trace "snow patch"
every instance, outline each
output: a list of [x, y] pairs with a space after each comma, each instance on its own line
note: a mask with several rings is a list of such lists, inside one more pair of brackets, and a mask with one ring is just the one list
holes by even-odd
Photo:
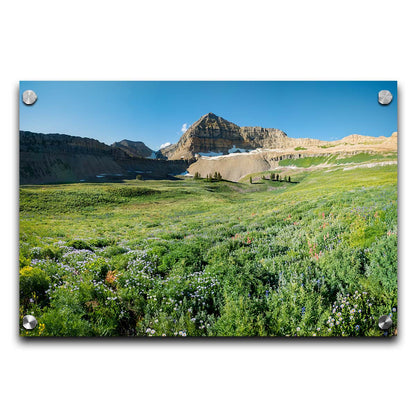
[[214, 152], [210, 152], [204, 153], [200, 152], [199, 155], [202, 157], [210, 157], [223, 156], [223, 153], [222, 152], [218, 153]]
[[210, 157], [211, 160], [221, 160], [222, 158], [239, 157], [243, 157], [259, 153], [261, 153], [269, 151], [269, 149], [263, 149], [259, 148], [257, 149], [249, 151], [251, 152], [239, 153], [232, 153], [225, 155], [218, 155]]
[[248, 150], [247, 149], [237, 148], [236, 147], [234, 144], [232, 148], [228, 150], [228, 153], [237, 153], [235, 152], [246, 153]]
[[162, 149], [171, 145], [171, 143], [169, 142], [167, 142], [163, 144], [158, 148], [161, 149]]

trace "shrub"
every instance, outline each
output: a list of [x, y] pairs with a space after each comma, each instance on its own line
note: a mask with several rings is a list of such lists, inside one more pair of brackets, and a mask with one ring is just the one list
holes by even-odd
[[49, 288], [50, 279], [46, 272], [38, 268], [29, 266], [24, 266], [20, 271], [20, 294], [21, 302], [27, 304], [34, 295], [38, 298], [41, 303], [45, 303], [47, 298], [45, 291]]
[[90, 244], [95, 247], [101, 248], [114, 245], [115, 244], [115, 240], [110, 238], [96, 238], [91, 240], [90, 239]]
[[74, 240], [69, 243], [69, 246], [74, 248], [78, 250], [88, 250], [93, 251], [93, 250], [90, 244], [83, 240]]
[[99, 257], [97, 258], [91, 262], [86, 264], [85, 269], [87, 273], [88, 274], [94, 279], [100, 280], [104, 280], [106, 278], [108, 271], [109, 273], [110, 267], [108, 262], [105, 258]]

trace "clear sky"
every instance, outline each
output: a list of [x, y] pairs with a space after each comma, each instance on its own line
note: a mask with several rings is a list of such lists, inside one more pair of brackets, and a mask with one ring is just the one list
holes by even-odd
[[[28, 89], [34, 90], [39, 98], [33, 106], [26, 106], [20, 100], [20, 129], [44, 133], [61, 133], [97, 139], [108, 144], [125, 139], [143, 142], [151, 148], [156, 150], [165, 142], [176, 143], [184, 130], [204, 114], [211, 112], [241, 126], [257, 126], [281, 129], [291, 137], [306, 137], [327, 140], [336, 140], [351, 134], [358, 134], [374, 136], [388, 135], [397, 130], [397, 85], [395, 81], [320, 82], [296, 81], [134, 81], [98, 82], [58, 81], [21, 81], [20, 93]], [[377, 100], [378, 90], [391, 90], [394, 98], [389, 106], [381, 106]]]

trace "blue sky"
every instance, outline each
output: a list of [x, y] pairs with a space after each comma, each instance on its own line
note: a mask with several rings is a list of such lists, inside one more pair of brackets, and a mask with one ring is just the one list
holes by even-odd
[[[28, 89], [35, 90], [39, 99], [33, 106], [26, 106], [20, 101], [20, 129], [44, 133], [61, 133], [97, 139], [108, 144], [125, 139], [145, 142], [152, 150], [167, 142], [177, 143], [185, 128], [210, 111], [241, 126], [255, 126], [279, 128], [292, 137], [306, 137], [327, 140], [340, 139], [350, 134], [359, 134], [375, 136], [384, 135], [388, 136], [397, 129], [397, 85], [395, 81], [314, 82], [304, 81], [119, 81], [113, 82], [43, 81], [21, 81], [20, 93]], [[389, 89], [395, 98], [389, 106], [381, 106], [377, 100], [378, 90]]]

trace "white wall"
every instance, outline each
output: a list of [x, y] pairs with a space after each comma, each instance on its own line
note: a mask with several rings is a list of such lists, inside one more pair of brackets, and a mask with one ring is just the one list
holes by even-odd
[[[414, 164], [415, 150], [415, 75], [413, 14], [405, 1], [287, 1], [283, 3], [261, 1], [116, 1], [19, 1], [4, 2], [0, 15], [1, 63], [0, 113], [2, 157], [1, 295], [1, 407], [5, 414], [57, 415], [92, 414], [264, 414], [268, 411], [282, 414], [359, 415], [407, 415], [414, 408], [415, 340], [416, 329], [413, 325], [413, 300], [416, 279], [413, 268], [415, 220]], [[295, 340], [223, 342], [219, 341], [155, 342], [102, 341], [24, 342], [17, 337], [17, 178], [18, 80], [51, 80], [256, 79], [303, 80], [340, 80], [395, 79], [399, 80], [400, 200], [400, 325], [398, 339], [360, 342], [335, 341], [301, 342]], [[196, 52], [204, 65], [196, 65], [193, 57]]]

